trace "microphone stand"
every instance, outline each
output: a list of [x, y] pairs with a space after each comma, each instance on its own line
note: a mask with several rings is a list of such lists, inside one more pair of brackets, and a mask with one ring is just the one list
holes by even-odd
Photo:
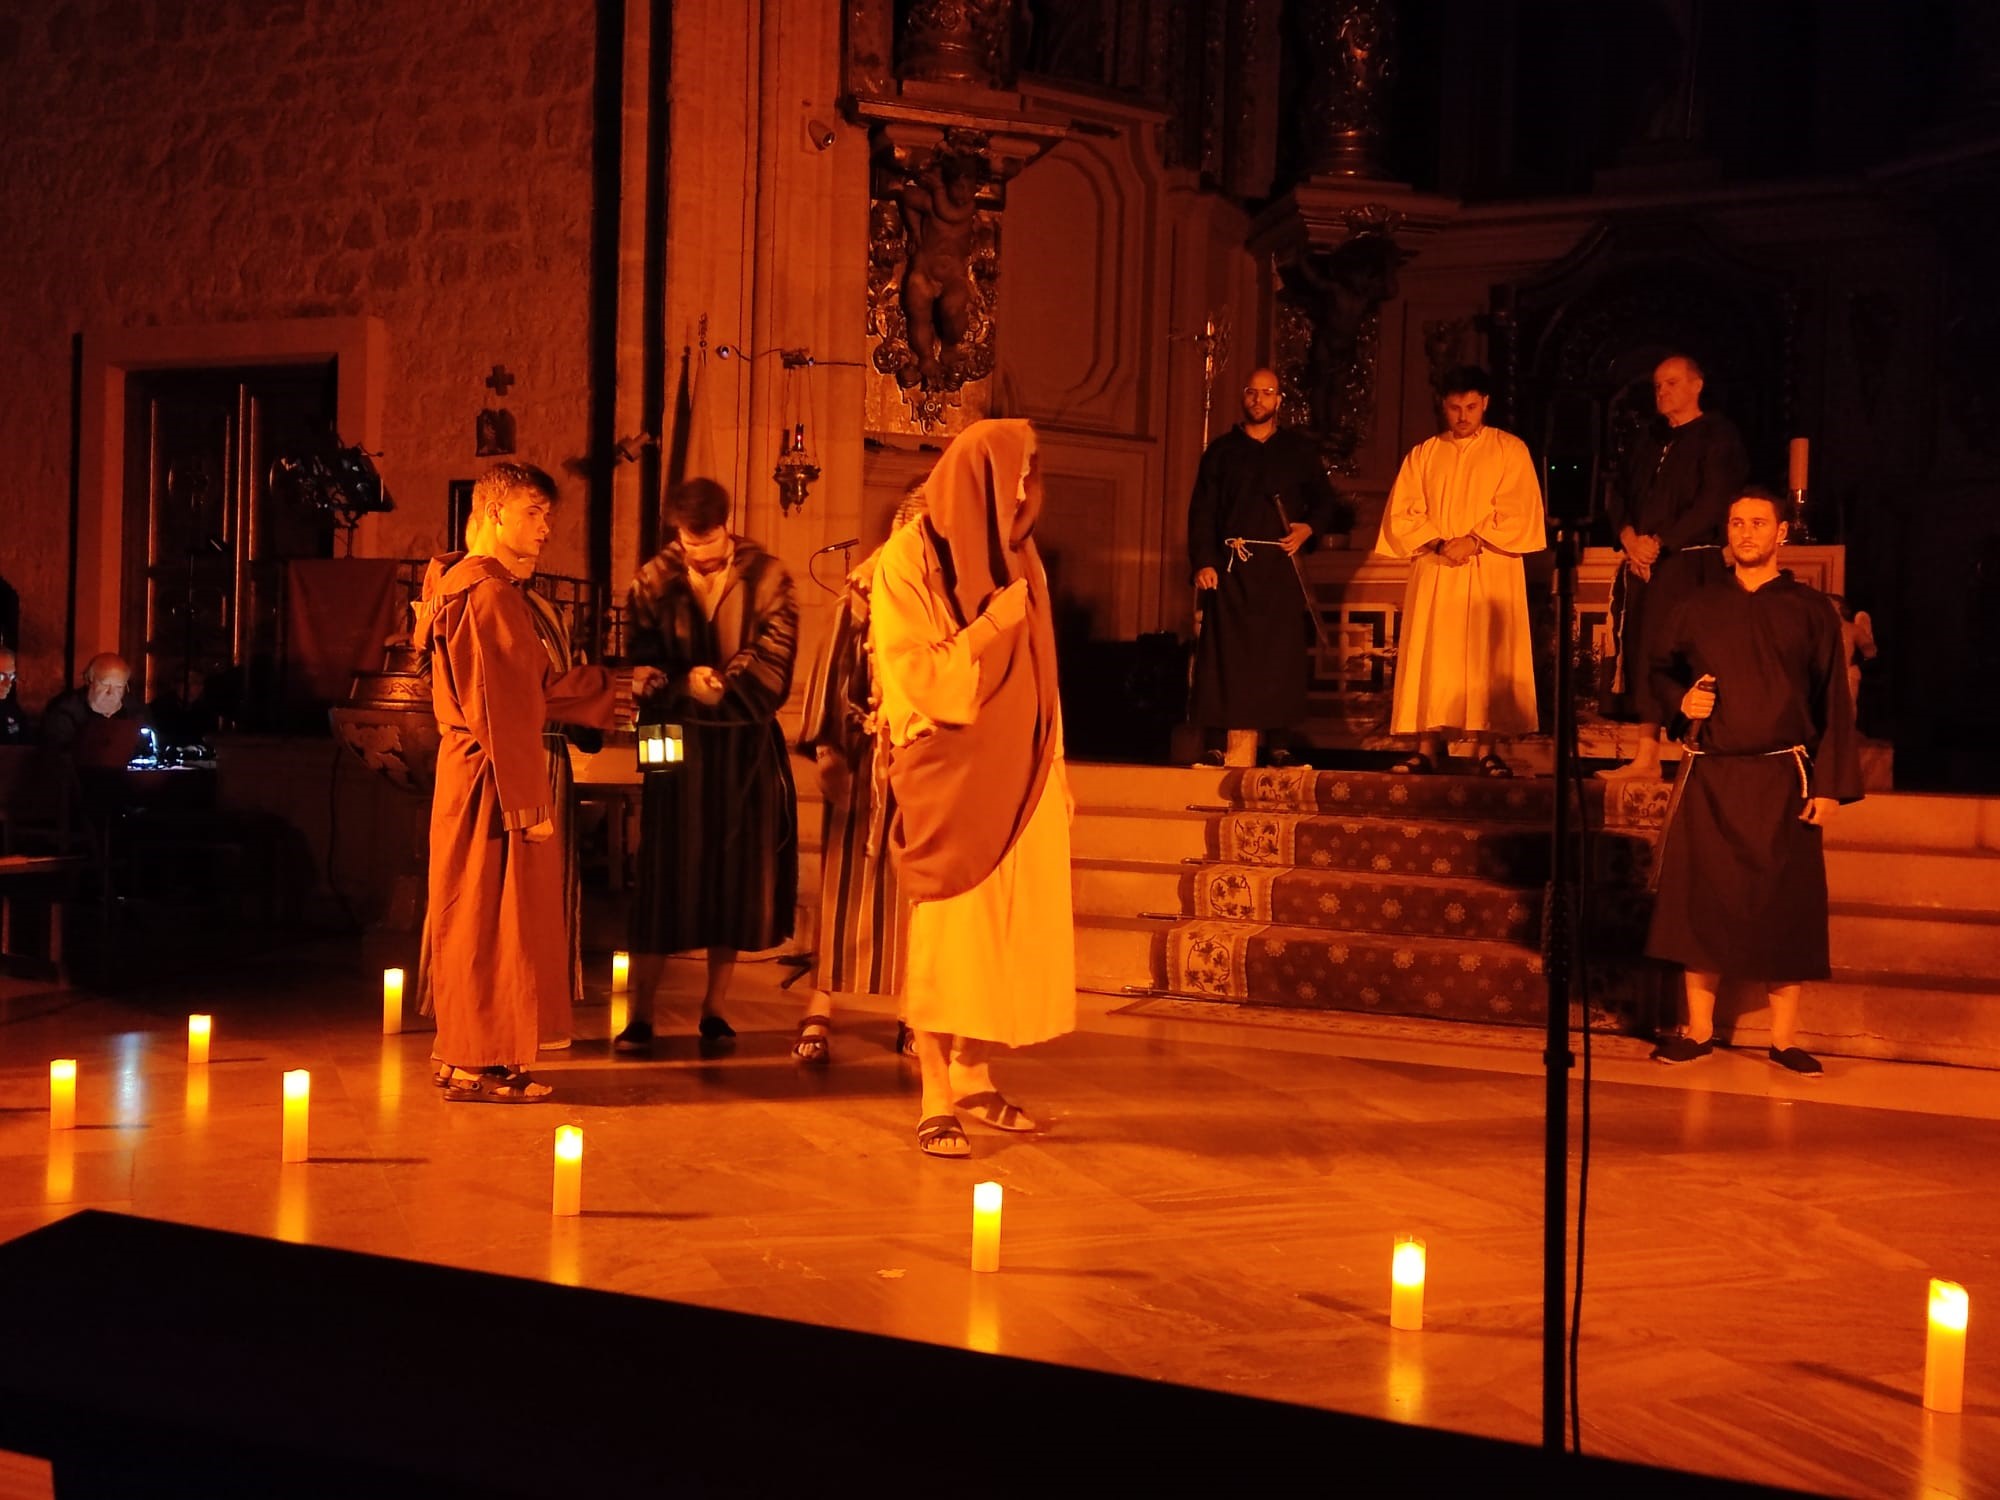
[[1545, 903], [1546, 953], [1545, 1129], [1542, 1443], [1546, 1452], [1565, 1452], [1567, 1347], [1566, 1327], [1569, 1120], [1567, 1080], [1576, 1060], [1570, 1049], [1571, 960], [1574, 949], [1576, 864], [1569, 810], [1570, 789], [1576, 766], [1576, 711], [1574, 699], [1575, 606], [1582, 522], [1557, 515], [1553, 518], [1557, 587], [1554, 743], [1555, 796], [1550, 874]]

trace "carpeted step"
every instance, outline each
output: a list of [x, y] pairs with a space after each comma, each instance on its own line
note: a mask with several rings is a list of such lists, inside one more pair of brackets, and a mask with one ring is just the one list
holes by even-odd
[[1346, 870], [1299, 869], [1226, 863], [1193, 867], [1181, 877], [1181, 910], [1196, 920], [1307, 927], [1334, 931], [1388, 933], [1534, 944], [1539, 941], [1543, 894], [1541, 888], [1465, 879], [1430, 877], [1379, 877]]
[[[1261, 866], [1360, 871], [1382, 876], [1426, 876], [1486, 880], [1521, 886], [1541, 885], [1548, 877], [1551, 838], [1545, 825], [1524, 822], [1394, 821], [1379, 817], [1348, 817], [1268, 811], [1241, 811], [1219, 815], [1210, 828], [1208, 853], [1218, 862]], [[1590, 837], [1596, 884], [1609, 887], [1642, 886], [1653, 855], [1651, 837], [1640, 832], [1603, 830]]]
[[[1389, 934], [1333, 933], [1297, 926], [1191, 921], [1172, 926], [1163, 943], [1161, 987], [1175, 994], [1276, 1006], [1337, 1009], [1517, 1024], [1538, 1022], [1546, 1013], [1546, 981], [1539, 952], [1527, 944]], [[1599, 964], [1588, 972], [1593, 1010], [1634, 1013], [1650, 1001], [1647, 980], [1637, 969]]]
[[[1400, 820], [1466, 820], [1549, 825], [1554, 811], [1555, 783], [1547, 778], [1507, 778], [1279, 769], [1247, 769], [1226, 774], [1221, 788], [1229, 805], [1247, 810], [1390, 817]], [[1592, 826], [1648, 831], [1659, 828], [1671, 788], [1665, 781], [1591, 781], [1583, 783], [1583, 813]]]

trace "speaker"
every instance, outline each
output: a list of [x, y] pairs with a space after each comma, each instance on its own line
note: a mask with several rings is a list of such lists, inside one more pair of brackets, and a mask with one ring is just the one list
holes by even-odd
[[1597, 402], [1585, 391], [1558, 392], [1549, 403], [1544, 430], [1543, 453], [1545, 506], [1550, 519], [1580, 525], [1593, 519], [1598, 486], [1601, 421]]

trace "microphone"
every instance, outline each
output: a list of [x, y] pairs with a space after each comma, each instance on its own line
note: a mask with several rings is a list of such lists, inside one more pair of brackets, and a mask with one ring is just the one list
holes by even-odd
[[853, 548], [859, 545], [859, 538], [855, 537], [829, 543], [815, 550], [810, 556], [816, 557], [836, 551], [842, 551]]
[[1581, 524], [1591, 519], [1598, 486], [1600, 420], [1597, 404], [1586, 391], [1569, 390], [1556, 393], [1547, 408], [1543, 448], [1545, 506], [1552, 520]]

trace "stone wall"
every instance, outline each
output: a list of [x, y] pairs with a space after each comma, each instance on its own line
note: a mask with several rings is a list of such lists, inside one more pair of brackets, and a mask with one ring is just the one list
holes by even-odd
[[[35, 706], [61, 686], [69, 520], [72, 340], [82, 331], [371, 314], [387, 325], [389, 348], [380, 464], [399, 509], [369, 531], [369, 550], [396, 555], [424, 554], [442, 545], [447, 481], [479, 472], [472, 433], [488, 370], [499, 361], [519, 379], [505, 403], [517, 416], [520, 456], [554, 469], [585, 451], [593, 7], [570, 0], [517, 0], [504, 6], [394, 4], [361, 0], [18, 0], [0, 18], [0, 338], [9, 358], [0, 385], [0, 447], [10, 467], [0, 570], [22, 595], [23, 700]], [[585, 505], [561, 511], [545, 567], [570, 574], [585, 571]], [[582, 481], [565, 479], [566, 494], [581, 503]]]

